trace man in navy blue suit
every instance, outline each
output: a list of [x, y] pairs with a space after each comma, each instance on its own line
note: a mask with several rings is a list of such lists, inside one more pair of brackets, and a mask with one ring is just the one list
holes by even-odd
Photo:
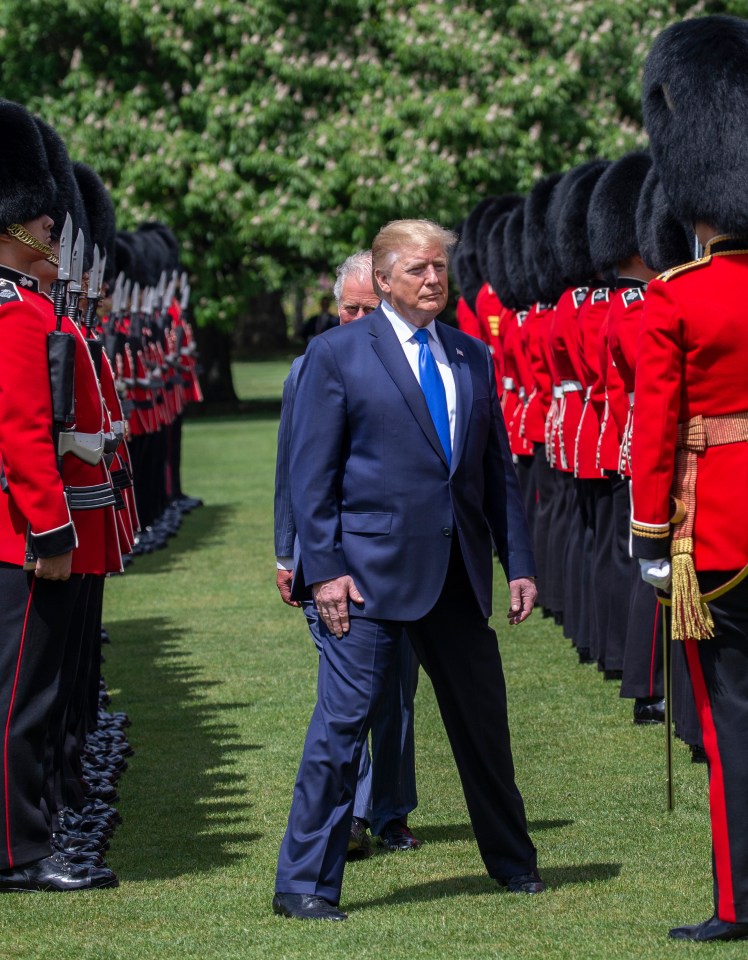
[[536, 867], [536, 851], [528, 833], [523, 801], [515, 782], [506, 709], [506, 693], [496, 635], [490, 627], [494, 546], [511, 589], [510, 625], [529, 617], [536, 596], [532, 547], [498, 400], [492, 357], [483, 343], [434, 321], [446, 304], [448, 260], [456, 236], [427, 220], [393, 221], [379, 232], [372, 246], [374, 278], [384, 303], [357, 323], [337, 328], [312, 341], [298, 383], [291, 448], [292, 501], [301, 546], [292, 595], [300, 600], [310, 590], [323, 623], [317, 703], [309, 726], [276, 876], [275, 912], [290, 917], [344, 921], [346, 914], [338, 910], [360, 753], [387, 684], [392, 682], [403, 625], [422, 665], [430, 677], [452, 747], [480, 852], [490, 876], [514, 892], [538, 894], [545, 888]]
[[[421, 844], [408, 827], [407, 816], [417, 805], [415, 769], [413, 701], [418, 679], [418, 663], [407, 637], [402, 637], [398, 683], [389, 686], [371, 731], [372, 749], [370, 758], [367, 741], [361, 752], [347, 856], [347, 860], [364, 859], [372, 853], [368, 829], [380, 837], [380, 843], [389, 851], [416, 849]], [[290, 606], [302, 606], [312, 638], [318, 651], [322, 651], [321, 622], [312, 599], [301, 602], [291, 599], [296, 529], [291, 502], [289, 463], [292, 418], [299, 371], [305, 357], [297, 357], [284, 384], [278, 438], [274, 508], [274, 532], [277, 567], [276, 582], [282, 600]], [[342, 325], [360, 319], [379, 306], [380, 298], [373, 288], [371, 251], [360, 251], [347, 258], [337, 271], [334, 294]]]

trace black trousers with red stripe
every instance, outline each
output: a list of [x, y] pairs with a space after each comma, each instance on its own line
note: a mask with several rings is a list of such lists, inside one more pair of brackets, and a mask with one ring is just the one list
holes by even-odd
[[637, 559], [631, 559], [628, 580], [621, 583], [622, 593], [628, 585], [630, 591], [622, 682], [620, 696], [624, 698], [660, 698], [664, 696], [662, 629], [662, 611], [654, 588], [642, 580]]
[[82, 580], [81, 575], [64, 582], [39, 580], [15, 566], [0, 564], [0, 760], [0, 870], [21, 865], [46, 857], [51, 853], [49, 815], [44, 800], [45, 778], [47, 767], [50, 718], [54, 710], [71, 617]]
[[[748, 923], [748, 583], [748, 578], [730, 592], [709, 604], [715, 623], [714, 639], [685, 641], [686, 654], [709, 767], [709, 794], [712, 835], [715, 912], [721, 920]], [[731, 573], [711, 572], [698, 575], [702, 592], [714, 589], [730, 579]]]

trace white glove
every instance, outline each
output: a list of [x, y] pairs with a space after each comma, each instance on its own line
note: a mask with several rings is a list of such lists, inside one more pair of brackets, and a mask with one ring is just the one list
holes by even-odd
[[654, 560], [644, 559], [639, 559], [641, 577], [647, 583], [662, 591], [668, 591], [671, 583], [672, 576], [671, 563], [669, 558], [663, 558]]

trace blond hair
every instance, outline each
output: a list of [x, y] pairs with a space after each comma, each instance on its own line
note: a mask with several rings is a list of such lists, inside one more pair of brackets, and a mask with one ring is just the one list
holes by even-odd
[[[448, 258], [458, 239], [455, 233], [444, 228], [432, 221], [424, 219], [404, 219], [390, 222], [380, 229], [372, 244], [372, 270], [374, 274], [377, 270], [387, 274], [404, 248], [412, 248], [421, 249], [436, 245], [440, 247]], [[377, 285], [375, 279], [375, 290]]]

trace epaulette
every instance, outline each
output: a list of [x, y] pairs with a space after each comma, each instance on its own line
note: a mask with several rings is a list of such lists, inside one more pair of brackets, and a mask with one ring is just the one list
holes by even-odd
[[609, 302], [609, 288], [604, 287], [593, 290], [592, 299], [593, 304], [601, 302]]
[[6, 279], [0, 279], [0, 306], [14, 302], [22, 302], [23, 299], [15, 283]]
[[624, 290], [622, 298], [625, 306], [628, 307], [637, 302], [645, 300], [644, 291], [640, 288], [634, 287]]
[[670, 269], [659, 275], [657, 279], [666, 282], [673, 278], [682, 274], [709, 264], [713, 256], [709, 255], [702, 258], [694, 260]]
[[586, 298], [589, 291], [589, 287], [583, 287], [585, 286], [574, 289], [572, 295], [576, 309], [579, 309]]

